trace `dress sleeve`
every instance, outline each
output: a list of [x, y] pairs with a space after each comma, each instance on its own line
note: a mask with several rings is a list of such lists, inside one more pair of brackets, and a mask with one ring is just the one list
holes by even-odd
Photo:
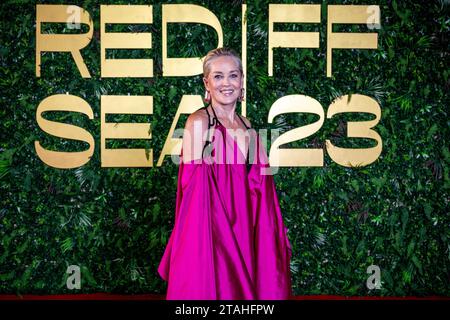
[[[168, 282], [167, 299], [211, 299], [215, 298], [214, 268], [211, 233], [211, 193], [214, 188], [211, 184], [211, 170], [210, 166], [199, 164], [181, 164], [179, 169], [175, 215], [175, 224], [165, 251], [159, 266], [158, 271], [161, 277]], [[201, 274], [198, 270], [202, 270]]]

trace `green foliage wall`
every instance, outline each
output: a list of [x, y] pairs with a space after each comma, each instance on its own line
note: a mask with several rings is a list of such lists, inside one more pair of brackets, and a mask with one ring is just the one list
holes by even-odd
[[[320, 49], [274, 49], [274, 77], [267, 76], [268, 3], [321, 3], [317, 1], [248, 0], [248, 75], [247, 115], [255, 128], [277, 128], [284, 131], [313, 122], [317, 118], [304, 114], [290, 114], [277, 117], [274, 124], [267, 124], [268, 110], [278, 98], [291, 94], [303, 94], [318, 99], [325, 111], [337, 96], [359, 93], [374, 97], [382, 108], [382, 117], [376, 128], [383, 140], [383, 152], [376, 162], [366, 167], [346, 168], [334, 163], [325, 152], [324, 167], [281, 168], [275, 178], [283, 214], [293, 248], [292, 273], [294, 294], [383, 295], [449, 295], [450, 254], [448, 114], [449, 68], [449, 5], [444, 1], [323, 1], [321, 24], [288, 24], [276, 26], [279, 31], [320, 31]], [[103, 292], [122, 293], [164, 293], [166, 284], [158, 276], [156, 270], [173, 226], [178, 167], [166, 159], [163, 166], [151, 168], [100, 168], [100, 95], [153, 95], [155, 113], [151, 116], [116, 116], [113, 121], [152, 122], [152, 141], [112, 141], [107, 147], [152, 147], [156, 164], [182, 94], [204, 94], [201, 77], [161, 77], [161, 1], [104, 1], [100, 4], [153, 4], [153, 25], [113, 26], [111, 30], [127, 32], [152, 31], [153, 45], [151, 50], [110, 50], [109, 58], [154, 58], [154, 78], [100, 78], [99, 2], [89, 0], [75, 2], [90, 13], [95, 25], [94, 39], [81, 53], [93, 78], [83, 80], [70, 54], [46, 53], [42, 55], [42, 71], [40, 79], [35, 76], [35, 1], [4, 1], [1, 5], [0, 80], [1, 99], [0, 120], [0, 293], [74, 293], [66, 288], [66, 267], [75, 263], [82, 269], [82, 288], [77, 293]], [[47, 118], [82, 126], [94, 136], [97, 148], [90, 162], [78, 169], [62, 170], [46, 166], [36, 155], [33, 142], [39, 139], [44, 147], [55, 150], [84, 150], [86, 145], [45, 135], [38, 126], [35, 117], [38, 104], [48, 96], [66, 92], [82, 97], [94, 109], [94, 121], [75, 113], [52, 113]], [[378, 50], [335, 50], [333, 54], [333, 77], [326, 78], [326, 4], [378, 4], [381, 10]], [[213, 48], [217, 40], [215, 33], [205, 26], [189, 24], [169, 26], [169, 56], [200, 56]], [[372, 119], [368, 114], [343, 114], [326, 120], [322, 128], [314, 135], [290, 145], [294, 147], [321, 147], [328, 138], [338, 146], [368, 147], [375, 145], [372, 140], [346, 138], [346, 121]], [[164, 3], [195, 3], [206, 7], [216, 14], [224, 28], [224, 44], [240, 51], [241, 35], [240, 29], [241, 1], [180, 1], [164, 1]], [[382, 289], [369, 291], [366, 286], [367, 267], [373, 263], [381, 268]], [[44, 25], [44, 32], [81, 32], [64, 29], [63, 24]], [[340, 25], [336, 30], [369, 32], [366, 26]], [[41, 3], [69, 3], [65, 1], [37, 1]]]

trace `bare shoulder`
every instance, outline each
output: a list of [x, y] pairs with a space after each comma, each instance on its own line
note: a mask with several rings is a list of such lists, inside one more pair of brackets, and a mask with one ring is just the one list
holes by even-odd
[[185, 127], [188, 131], [193, 129], [194, 125], [201, 125], [203, 129], [208, 127], [208, 116], [205, 109], [201, 108], [188, 116]]
[[[208, 128], [208, 116], [205, 109], [203, 108], [194, 112], [188, 116], [185, 126], [185, 130], [183, 134], [183, 141], [182, 145], [183, 159], [184, 162], [190, 162], [191, 160], [202, 159], [202, 147], [204, 143], [204, 133]], [[199, 130], [200, 129], [201, 134], [202, 135], [198, 136]]]

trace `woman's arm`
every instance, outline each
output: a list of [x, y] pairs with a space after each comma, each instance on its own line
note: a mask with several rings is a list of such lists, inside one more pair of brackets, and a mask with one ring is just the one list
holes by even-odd
[[188, 118], [184, 129], [183, 138], [182, 148], [183, 156], [183, 162], [187, 163], [193, 160], [201, 159], [202, 155], [203, 147], [206, 139], [206, 135], [205, 133], [208, 129], [208, 117], [204, 109], [200, 109], [191, 114]]

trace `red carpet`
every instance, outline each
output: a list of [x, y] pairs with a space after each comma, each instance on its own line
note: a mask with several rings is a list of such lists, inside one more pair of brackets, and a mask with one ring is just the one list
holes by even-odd
[[[143, 300], [164, 300], [166, 296], [158, 294], [147, 294], [127, 295], [123, 295], [103, 293], [97, 293], [93, 294], [74, 294], [52, 295], [32, 295], [28, 294], [20, 295], [8, 294], [4, 295], [0, 294], [0, 300], [137, 300], [135, 301]], [[327, 295], [305, 295], [303, 296], [295, 296], [290, 299], [293, 300], [450, 300], [450, 297], [440, 296], [436, 296], [416, 297], [412, 296], [404, 297], [387, 297], [365, 296], [349, 296]]]

